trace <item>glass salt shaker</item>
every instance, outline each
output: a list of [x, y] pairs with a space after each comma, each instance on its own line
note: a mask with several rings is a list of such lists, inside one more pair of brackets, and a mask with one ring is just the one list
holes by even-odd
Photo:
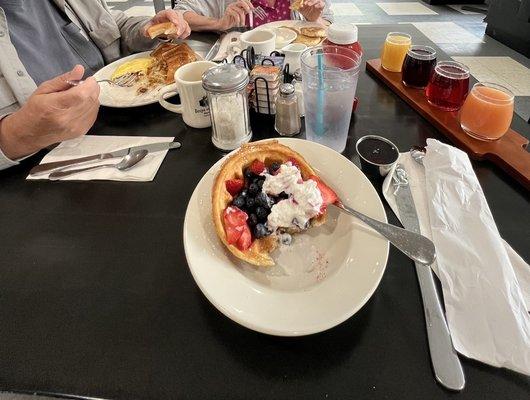
[[202, 77], [202, 85], [207, 94], [212, 125], [212, 143], [218, 148], [222, 150], [232, 150], [249, 141], [251, 137], [251, 133], [249, 117], [248, 99], [247, 86], [249, 82], [249, 76], [247, 70], [240, 66], [231, 63], [227, 64], [222, 64], [212, 68], [205, 72]]
[[297, 98], [295, 92], [294, 85], [285, 83], [280, 85], [279, 91], [281, 95], [277, 98], [276, 103], [275, 130], [282, 136], [294, 136], [300, 133], [301, 125]]
[[292, 83], [295, 89], [295, 93], [297, 98], [300, 118], [301, 117], [305, 116], [304, 101], [302, 87], [302, 76], [301, 71], [302, 70], [298, 69], [294, 72], [293, 77], [293, 79], [291, 83]]

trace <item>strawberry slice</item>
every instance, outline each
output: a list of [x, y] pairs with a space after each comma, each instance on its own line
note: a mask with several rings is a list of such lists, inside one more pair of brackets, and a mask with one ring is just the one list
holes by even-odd
[[241, 179], [230, 179], [225, 182], [225, 186], [227, 190], [231, 195], [235, 197], [240, 192], [244, 185], [244, 181]]
[[241, 234], [237, 242], [236, 246], [239, 250], [244, 251], [248, 249], [251, 246], [252, 242], [251, 232], [247, 224], [245, 223]]
[[240, 250], [244, 251], [249, 248], [252, 242], [251, 232], [246, 221], [248, 217], [245, 212], [236, 207], [227, 207], [223, 214], [225, 230], [227, 241], [229, 244], [236, 245]]
[[315, 181], [320, 192], [323, 200], [323, 204], [320, 212], [324, 212], [328, 205], [335, 203], [339, 199], [336, 193], [317, 176], [313, 175], [308, 178]]
[[240, 226], [245, 224], [248, 217], [245, 212], [236, 207], [231, 206], [226, 208], [224, 212], [224, 219], [225, 225], [230, 225], [228, 226], [235, 227]]
[[240, 227], [233, 227], [229, 225], [225, 225], [225, 230], [228, 244], [236, 244], [240, 238], [242, 234], [243, 229]]
[[262, 161], [256, 160], [251, 164], [250, 169], [254, 174], [258, 175], [262, 173], [266, 168], [264, 163]]

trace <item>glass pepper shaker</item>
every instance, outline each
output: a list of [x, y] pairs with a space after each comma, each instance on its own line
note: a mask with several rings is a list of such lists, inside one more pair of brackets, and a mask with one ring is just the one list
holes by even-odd
[[210, 109], [210, 114], [212, 125], [212, 143], [218, 148], [222, 150], [234, 150], [244, 143], [248, 142], [251, 137], [251, 131], [249, 117], [248, 99], [247, 86], [249, 82], [249, 76], [247, 70], [240, 66], [230, 63], [228, 64], [222, 64], [212, 68], [205, 72], [202, 77], [202, 85], [206, 92]]
[[284, 84], [286, 83], [280, 85], [279, 90], [280, 94], [276, 101], [275, 130], [282, 136], [294, 136], [300, 133], [301, 126], [301, 122], [299, 114], [298, 103], [293, 84]]
[[302, 76], [301, 71], [302, 70], [298, 69], [294, 72], [293, 77], [293, 79], [291, 83], [292, 83], [295, 89], [295, 93], [297, 98], [300, 118], [301, 117], [305, 116], [304, 101], [302, 87]]

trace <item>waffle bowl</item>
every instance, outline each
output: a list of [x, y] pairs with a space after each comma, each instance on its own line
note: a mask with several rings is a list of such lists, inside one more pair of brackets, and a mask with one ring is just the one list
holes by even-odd
[[[215, 179], [212, 189], [212, 217], [218, 237], [228, 250], [236, 257], [253, 265], [267, 267], [275, 265], [275, 261], [270, 254], [278, 245], [279, 236], [277, 232], [262, 238], [254, 238], [250, 247], [246, 250], [242, 251], [234, 245], [228, 243], [223, 216], [225, 209], [230, 206], [233, 198], [225, 186], [225, 182], [232, 179], [243, 179], [244, 170], [256, 160], [263, 161], [267, 166], [274, 162], [284, 163], [290, 160], [296, 163], [304, 180], [317, 174], [301, 155], [290, 148], [274, 140], [255, 144], [245, 144], [236, 152], [225, 161]], [[327, 210], [310, 220], [309, 228], [323, 224], [326, 220]], [[305, 231], [289, 229], [290, 234], [300, 233]]]

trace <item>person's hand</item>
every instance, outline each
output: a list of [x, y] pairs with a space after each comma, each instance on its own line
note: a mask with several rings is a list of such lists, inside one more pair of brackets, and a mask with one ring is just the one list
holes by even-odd
[[168, 9], [158, 12], [143, 28], [143, 36], [149, 37], [147, 29], [152, 26], [161, 23], [169, 22], [173, 23], [176, 27], [177, 32], [170, 34], [166, 36], [171, 39], [182, 39], [186, 38], [190, 35], [191, 31], [190, 27], [183, 17], [182, 13], [172, 9]]
[[219, 31], [225, 31], [231, 28], [245, 26], [246, 21], [246, 15], [250, 14], [254, 7], [250, 1], [251, 0], [239, 0], [235, 2], [228, 5], [223, 16], [219, 21]]
[[314, 22], [320, 18], [325, 7], [325, 0], [305, 0], [302, 7], [298, 10], [307, 21]]
[[41, 84], [30, 97], [27, 103], [18, 110], [0, 121], [0, 148], [8, 158], [15, 159], [28, 155], [52, 144], [77, 137], [86, 134], [95, 122], [99, 107], [99, 85], [92, 76], [73, 88], [65, 82], [68, 80], [81, 80], [84, 73], [84, 68], [78, 64], [73, 70]]

